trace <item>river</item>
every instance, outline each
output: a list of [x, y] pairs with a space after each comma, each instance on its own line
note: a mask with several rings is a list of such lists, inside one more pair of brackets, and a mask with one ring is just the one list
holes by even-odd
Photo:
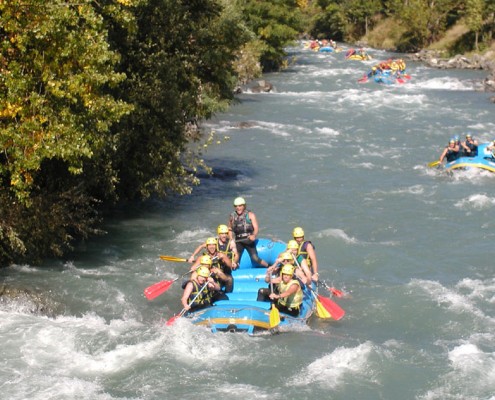
[[[276, 88], [272, 93], [242, 93], [237, 104], [204, 125], [229, 141], [209, 148], [204, 157], [215, 172], [189, 195], [127, 208], [105, 223], [108, 234], [85, 243], [66, 261], [50, 261], [41, 267], [18, 265], [0, 271], [0, 278], [7, 284], [44, 292], [50, 305], [50, 314], [31, 312], [34, 306], [29, 299], [0, 303], [2, 358], [0, 366], [0, 388], [7, 399], [197, 399], [202, 397], [226, 399], [495, 399], [495, 285], [493, 259], [495, 195], [495, 175], [485, 171], [459, 171], [452, 174], [425, 165], [437, 159], [451, 136], [472, 133], [481, 143], [495, 139], [494, 105], [489, 100], [490, 94], [479, 91], [485, 71], [436, 70], [409, 61], [407, 71], [413, 78], [402, 86], [356, 82], [376, 61], [392, 56], [386, 52], [368, 49], [375, 61], [346, 61], [343, 54], [317, 54], [301, 47], [291, 49], [292, 62], [288, 70], [263, 76]], [[321, 279], [346, 293], [346, 298], [333, 298], [347, 313], [339, 323], [312, 319], [306, 328], [274, 335], [213, 334], [182, 319], [169, 328], [163, 323], [181, 308], [179, 282], [151, 303], [143, 295], [144, 288], [160, 280], [178, 278], [188, 265], [161, 261], [159, 254], [187, 257], [207, 237], [214, 234], [218, 224], [226, 222], [236, 196], [244, 196], [260, 222], [260, 236], [288, 241], [294, 226], [302, 226], [317, 250]]]

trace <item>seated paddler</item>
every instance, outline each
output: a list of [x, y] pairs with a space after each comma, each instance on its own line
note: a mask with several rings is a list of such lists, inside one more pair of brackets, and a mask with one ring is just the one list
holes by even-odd
[[227, 254], [219, 251], [216, 237], [211, 237], [206, 239], [205, 248], [202, 257], [198, 258], [192, 265], [191, 269], [194, 270], [201, 264], [204, 257], [209, 257], [211, 262], [210, 264], [210, 268], [212, 275], [220, 284], [222, 288], [224, 288], [225, 293], [231, 293], [233, 290], [232, 261]]
[[195, 276], [191, 276], [190, 280], [184, 283], [183, 287], [184, 289], [181, 301], [183, 306], [187, 311], [200, 309], [212, 305], [217, 293], [220, 291], [220, 286], [211, 276], [210, 269], [205, 265], [200, 265], [195, 272]]
[[278, 310], [283, 313], [296, 317], [300, 315], [300, 309], [303, 299], [303, 293], [300, 282], [294, 277], [295, 267], [291, 264], [285, 264], [281, 269], [279, 277], [273, 279], [272, 281], [277, 287], [277, 293], [273, 292], [268, 296], [274, 303]]

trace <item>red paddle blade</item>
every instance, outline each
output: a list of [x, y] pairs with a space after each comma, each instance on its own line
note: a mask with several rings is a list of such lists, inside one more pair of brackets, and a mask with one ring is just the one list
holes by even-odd
[[336, 303], [331, 300], [331, 299], [318, 295], [318, 299], [335, 320], [339, 320], [345, 315], [345, 311]]
[[174, 281], [161, 281], [159, 282], [154, 284], [148, 287], [144, 290], [145, 297], [149, 300], [151, 300], [157, 297], [166, 291], [170, 286], [173, 282]]
[[172, 317], [166, 322], [166, 326], [170, 326], [173, 325], [176, 320], [181, 317], [181, 314], [177, 314]]
[[332, 287], [333, 288], [330, 288], [331, 293], [335, 296], [338, 297], [344, 297], [344, 293], [341, 291], [337, 289]]
[[368, 77], [369, 76], [365, 75], [357, 81], [359, 82], [357, 83], [366, 83], [368, 81]]

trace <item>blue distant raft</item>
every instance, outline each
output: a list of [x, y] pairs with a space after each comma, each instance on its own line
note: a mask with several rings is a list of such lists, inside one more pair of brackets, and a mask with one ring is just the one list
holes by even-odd
[[449, 170], [462, 169], [467, 169], [474, 168], [487, 170], [491, 172], [495, 172], [495, 159], [492, 154], [485, 149], [491, 144], [489, 143], [483, 143], [478, 146], [478, 155], [474, 157], [461, 157], [453, 161], [449, 162], [445, 164], [445, 169], [451, 171]]
[[[232, 293], [228, 293], [229, 300], [221, 300], [216, 302], [210, 307], [187, 313], [185, 316], [191, 319], [194, 324], [207, 326], [214, 332], [220, 331], [227, 332], [246, 332], [251, 335], [257, 332], [270, 330], [270, 315], [271, 303], [257, 301], [258, 289], [269, 287], [264, 279], [266, 272], [265, 268], [253, 266], [248, 254], [244, 252], [241, 259], [239, 268], [232, 273], [234, 280], [234, 289]], [[304, 296], [300, 314], [297, 318], [280, 312], [281, 321], [277, 328], [282, 329], [306, 325], [308, 320], [314, 312], [316, 306], [314, 297], [308, 288], [303, 289]], [[264, 239], [256, 239], [258, 255], [272, 265], [280, 253], [286, 250], [286, 243]]]

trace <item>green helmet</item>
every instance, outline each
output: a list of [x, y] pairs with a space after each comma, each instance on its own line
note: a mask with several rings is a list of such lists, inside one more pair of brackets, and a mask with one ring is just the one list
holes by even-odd
[[237, 197], [234, 201], [234, 206], [246, 205], [246, 202], [244, 198], [242, 197]]

